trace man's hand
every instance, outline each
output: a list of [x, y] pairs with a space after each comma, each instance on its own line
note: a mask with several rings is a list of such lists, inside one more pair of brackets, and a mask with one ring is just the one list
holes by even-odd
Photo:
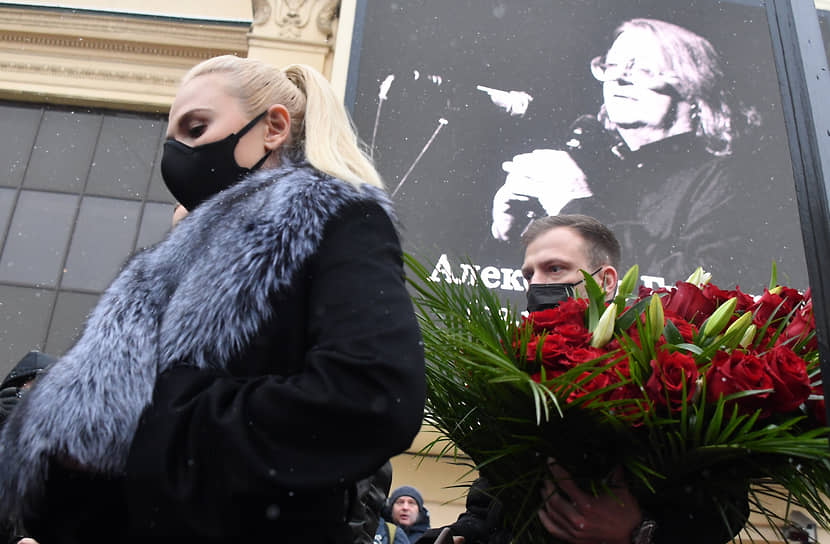
[[621, 466], [615, 470], [610, 479], [611, 493], [594, 496], [581, 490], [566, 471], [552, 460], [549, 464], [552, 478], [544, 482], [542, 492], [545, 502], [539, 512], [540, 520], [547, 531], [557, 538], [576, 544], [630, 544], [632, 532], [642, 520], [642, 514], [638, 504], [625, 483]]

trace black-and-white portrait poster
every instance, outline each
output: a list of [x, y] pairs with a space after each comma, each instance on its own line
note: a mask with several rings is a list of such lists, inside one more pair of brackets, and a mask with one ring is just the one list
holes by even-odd
[[405, 249], [420, 258], [440, 281], [469, 279], [471, 265], [478, 267], [483, 282], [523, 309], [521, 232], [534, 217], [580, 212], [597, 218], [613, 230], [623, 245], [622, 273], [636, 263], [647, 286], [672, 285], [702, 266], [719, 286], [759, 294], [768, 283], [773, 261], [777, 264], [779, 282], [805, 290], [807, 276], [790, 159], [766, 14], [760, 0], [365, 0], [365, 16], [353, 50], [350, 90], [354, 118], [398, 207]]

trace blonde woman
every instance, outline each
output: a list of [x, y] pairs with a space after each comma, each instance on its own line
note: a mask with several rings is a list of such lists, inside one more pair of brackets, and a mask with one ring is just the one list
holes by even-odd
[[22, 517], [27, 528], [40, 542], [227, 542], [240, 537], [276, 542], [337, 543], [354, 541], [347, 520], [356, 506], [355, 483], [409, 446], [420, 426], [425, 391], [423, 357], [419, 331], [404, 284], [400, 248], [390, 204], [374, 167], [362, 152], [347, 114], [320, 73], [298, 64], [281, 70], [253, 60], [222, 56], [198, 64], [184, 78], [171, 109], [162, 165], [165, 184], [189, 213], [161, 243], [132, 259], [101, 299], [77, 344], [41, 377], [0, 434], [0, 514]]

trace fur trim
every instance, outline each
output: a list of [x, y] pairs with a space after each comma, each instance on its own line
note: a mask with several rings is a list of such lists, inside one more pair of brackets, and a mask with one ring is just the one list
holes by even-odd
[[99, 300], [78, 343], [42, 375], [11, 416], [0, 435], [0, 516], [17, 515], [26, 504], [36, 503], [41, 496], [51, 457], [64, 457], [95, 472], [114, 474], [122, 473], [140, 415], [150, 403], [157, 375], [176, 363], [223, 369], [249, 342], [275, 310], [269, 303], [269, 295], [290, 287], [294, 275], [319, 246], [325, 224], [346, 204], [367, 200], [377, 202], [394, 218], [391, 203], [383, 191], [368, 185], [357, 188], [309, 167], [291, 165], [254, 174], [199, 206], [159, 244], [134, 257]]

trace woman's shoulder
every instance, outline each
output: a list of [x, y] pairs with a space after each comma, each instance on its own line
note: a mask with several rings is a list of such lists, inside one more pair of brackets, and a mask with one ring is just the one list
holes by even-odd
[[307, 163], [290, 163], [283, 166], [256, 174], [245, 182], [252, 186], [245, 192], [252, 194], [251, 189], [266, 192], [266, 206], [282, 208], [289, 205], [308, 213], [330, 217], [341, 215], [347, 209], [361, 208], [380, 209], [394, 222], [395, 218], [394, 207], [387, 193], [382, 189], [366, 183], [358, 185], [336, 178], [315, 168]]

